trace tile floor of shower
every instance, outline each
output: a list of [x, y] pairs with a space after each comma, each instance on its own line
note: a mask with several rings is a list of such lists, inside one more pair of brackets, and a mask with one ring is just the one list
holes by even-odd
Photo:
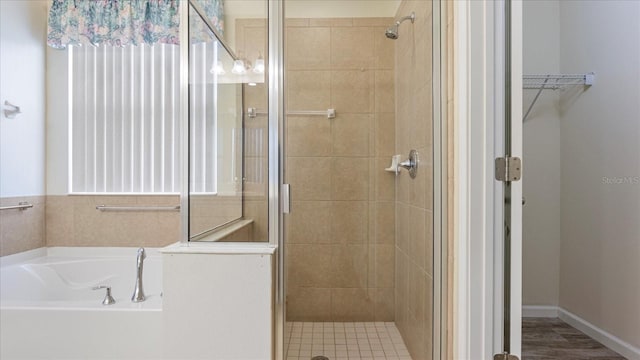
[[387, 359], [400, 360], [412, 360], [410, 355], [398, 329], [394, 322], [287, 322], [285, 329], [285, 346], [286, 352], [285, 359], [290, 360], [309, 360], [316, 356], [323, 356], [331, 360], [362, 360], [366, 359], [379, 360]]

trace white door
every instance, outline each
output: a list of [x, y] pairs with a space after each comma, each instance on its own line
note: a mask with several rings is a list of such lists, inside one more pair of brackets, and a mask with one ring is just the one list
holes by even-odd
[[517, 359], [521, 358], [522, 288], [522, 189], [521, 172], [523, 168], [522, 157], [522, 2], [517, 0], [505, 0], [499, 3], [496, 19], [496, 64], [501, 64], [496, 71], [496, 101], [497, 114], [502, 115], [496, 117], [495, 168], [496, 174], [494, 211], [495, 241], [494, 245], [496, 264], [494, 271], [494, 330], [494, 347], [495, 359]]
[[454, 3], [454, 59], [456, 116], [454, 145], [456, 182], [455, 216], [456, 238], [455, 288], [457, 293], [456, 311], [456, 336], [455, 358], [476, 360], [521, 358], [521, 316], [522, 186], [521, 181], [496, 181], [495, 158], [522, 157], [522, 79], [522, 4], [520, 0], [482, 0]]

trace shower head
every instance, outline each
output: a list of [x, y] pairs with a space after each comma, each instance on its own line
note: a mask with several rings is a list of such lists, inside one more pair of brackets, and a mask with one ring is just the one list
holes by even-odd
[[403, 22], [407, 20], [410, 20], [413, 24], [415, 20], [415, 12], [412, 11], [408, 16], [403, 17], [397, 21], [396, 22], [395, 24], [390, 27], [386, 29], [385, 34], [386, 37], [394, 40], [398, 38], [399, 29], [399, 25]]
[[398, 38], [398, 28], [399, 28], [398, 24], [396, 24], [386, 29], [385, 34], [386, 37], [394, 40]]

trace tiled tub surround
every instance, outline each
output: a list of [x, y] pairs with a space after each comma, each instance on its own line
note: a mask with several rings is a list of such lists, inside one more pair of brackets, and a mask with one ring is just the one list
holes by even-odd
[[[25, 210], [8, 210], [0, 211], [0, 257], [47, 246], [103, 246], [116, 247], [129, 246], [162, 247], [178, 241], [180, 237], [180, 213], [176, 211], [113, 211], [103, 212], [96, 210], [96, 205], [131, 206], [170, 206], [179, 205], [179, 195], [124, 195], [120, 196], [102, 195], [52, 195], [48, 196], [0, 198], [0, 206], [16, 205], [20, 202], [29, 202], [35, 207]], [[192, 224], [196, 230], [208, 229], [213, 224], [223, 224], [242, 216], [242, 205], [238, 197], [200, 198], [196, 197], [191, 205], [202, 209], [198, 213], [206, 216], [192, 218]], [[242, 237], [233, 241], [246, 241], [247, 237], [254, 238], [255, 222]]]
[[399, 38], [395, 40], [396, 116], [396, 149], [405, 159], [411, 149], [419, 151], [420, 165], [417, 177], [412, 180], [404, 170], [398, 177], [396, 185], [396, 234], [395, 263], [396, 267], [395, 300], [395, 322], [414, 360], [431, 359], [432, 345], [433, 249], [433, 216], [432, 117], [432, 26], [431, 1], [405, 1], [400, 4], [396, 17], [406, 16], [415, 10], [416, 17], [414, 25], [406, 21], [401, 27]]
[[45, 196], [26, 196], [22, 197], [10, 197], [0, 198], [0, 207], [17, 205], [21, 202], [26, 202], [34, 205], [33, 207], [25, 210], [0, 210], [0, 256], [4, 256], [13, 254], [38, 248], [45, 246]]
[[[180, 204], [179, 195], [131, 195], [125, 196], [97, 195], [71, 195], [67, 196], [47, 196], [46, 213], [46, 246], [133, 246], [162, 247], [180, 240], [180, 211], [111, 211], [103, 212], [96, 210], [96, 205], [131, 206], [174, 206]], [[234, 196], [215, 196], [199, 197], [192, 198], [191, 206], [196, 207], [200, 216], [192, 217], [191, 223], [194, 234], [210, 228], [214, 225], [227, 223], [242, 216], [241, 200]]]
[[325, 356], [333, 360], [358, 360], [362, 359], [389, 360], [411, 360], [410, 355], [398, 330], [393, 322], [287, 322], [285, 329], [285, 344], [286, 350], [285, 359], [290, 360], [307, 360], [315, 356]]
[[[228, 196], [193, 194], [190, 197], [190, 234], [193, 236], [227, 224], [242, 217], [242, 196], [236, 195]], [[178, 203], [179, 199], [175, 201]]]
[[126, 246], [162, 247], [180, 240], [180, 212], [147, 212], [115, 211], [103, 212], [96, 210], [96, 205], [135, 206], [171, 206], [179, 204], [179, 196], [175, 195], [141, 196], [112, 196], [71, 195], [67, 196], [47, 196], [46, 213], [46, 246], [110, 246], [115, 247]]
[[285, 218], [286, 226], [287, 319], [291, 321], [394, 321], [395, 194], [393, 174], [383, 171], [395, 151], [394, 86], [393, 42], [385, 38], [384, 30], [394, 21], [390, 18], [326, 18], [322, 19], [286, 19], [287, 110], [291, 111], [336, 109], [337, 117], [331, 120], [321, 116], [288, 116], [286, 138], [287, 157], [286, 181], [291, 184], [292, 213]]

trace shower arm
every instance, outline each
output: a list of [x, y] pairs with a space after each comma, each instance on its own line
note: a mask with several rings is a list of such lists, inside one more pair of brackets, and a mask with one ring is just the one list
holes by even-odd
[[396, 21], [396, 25], [400, 25], [403, 22], [410, 19], [413, 24], [415, 20], [415, 14], [413, 11], [411, 14], [403, 17]]

